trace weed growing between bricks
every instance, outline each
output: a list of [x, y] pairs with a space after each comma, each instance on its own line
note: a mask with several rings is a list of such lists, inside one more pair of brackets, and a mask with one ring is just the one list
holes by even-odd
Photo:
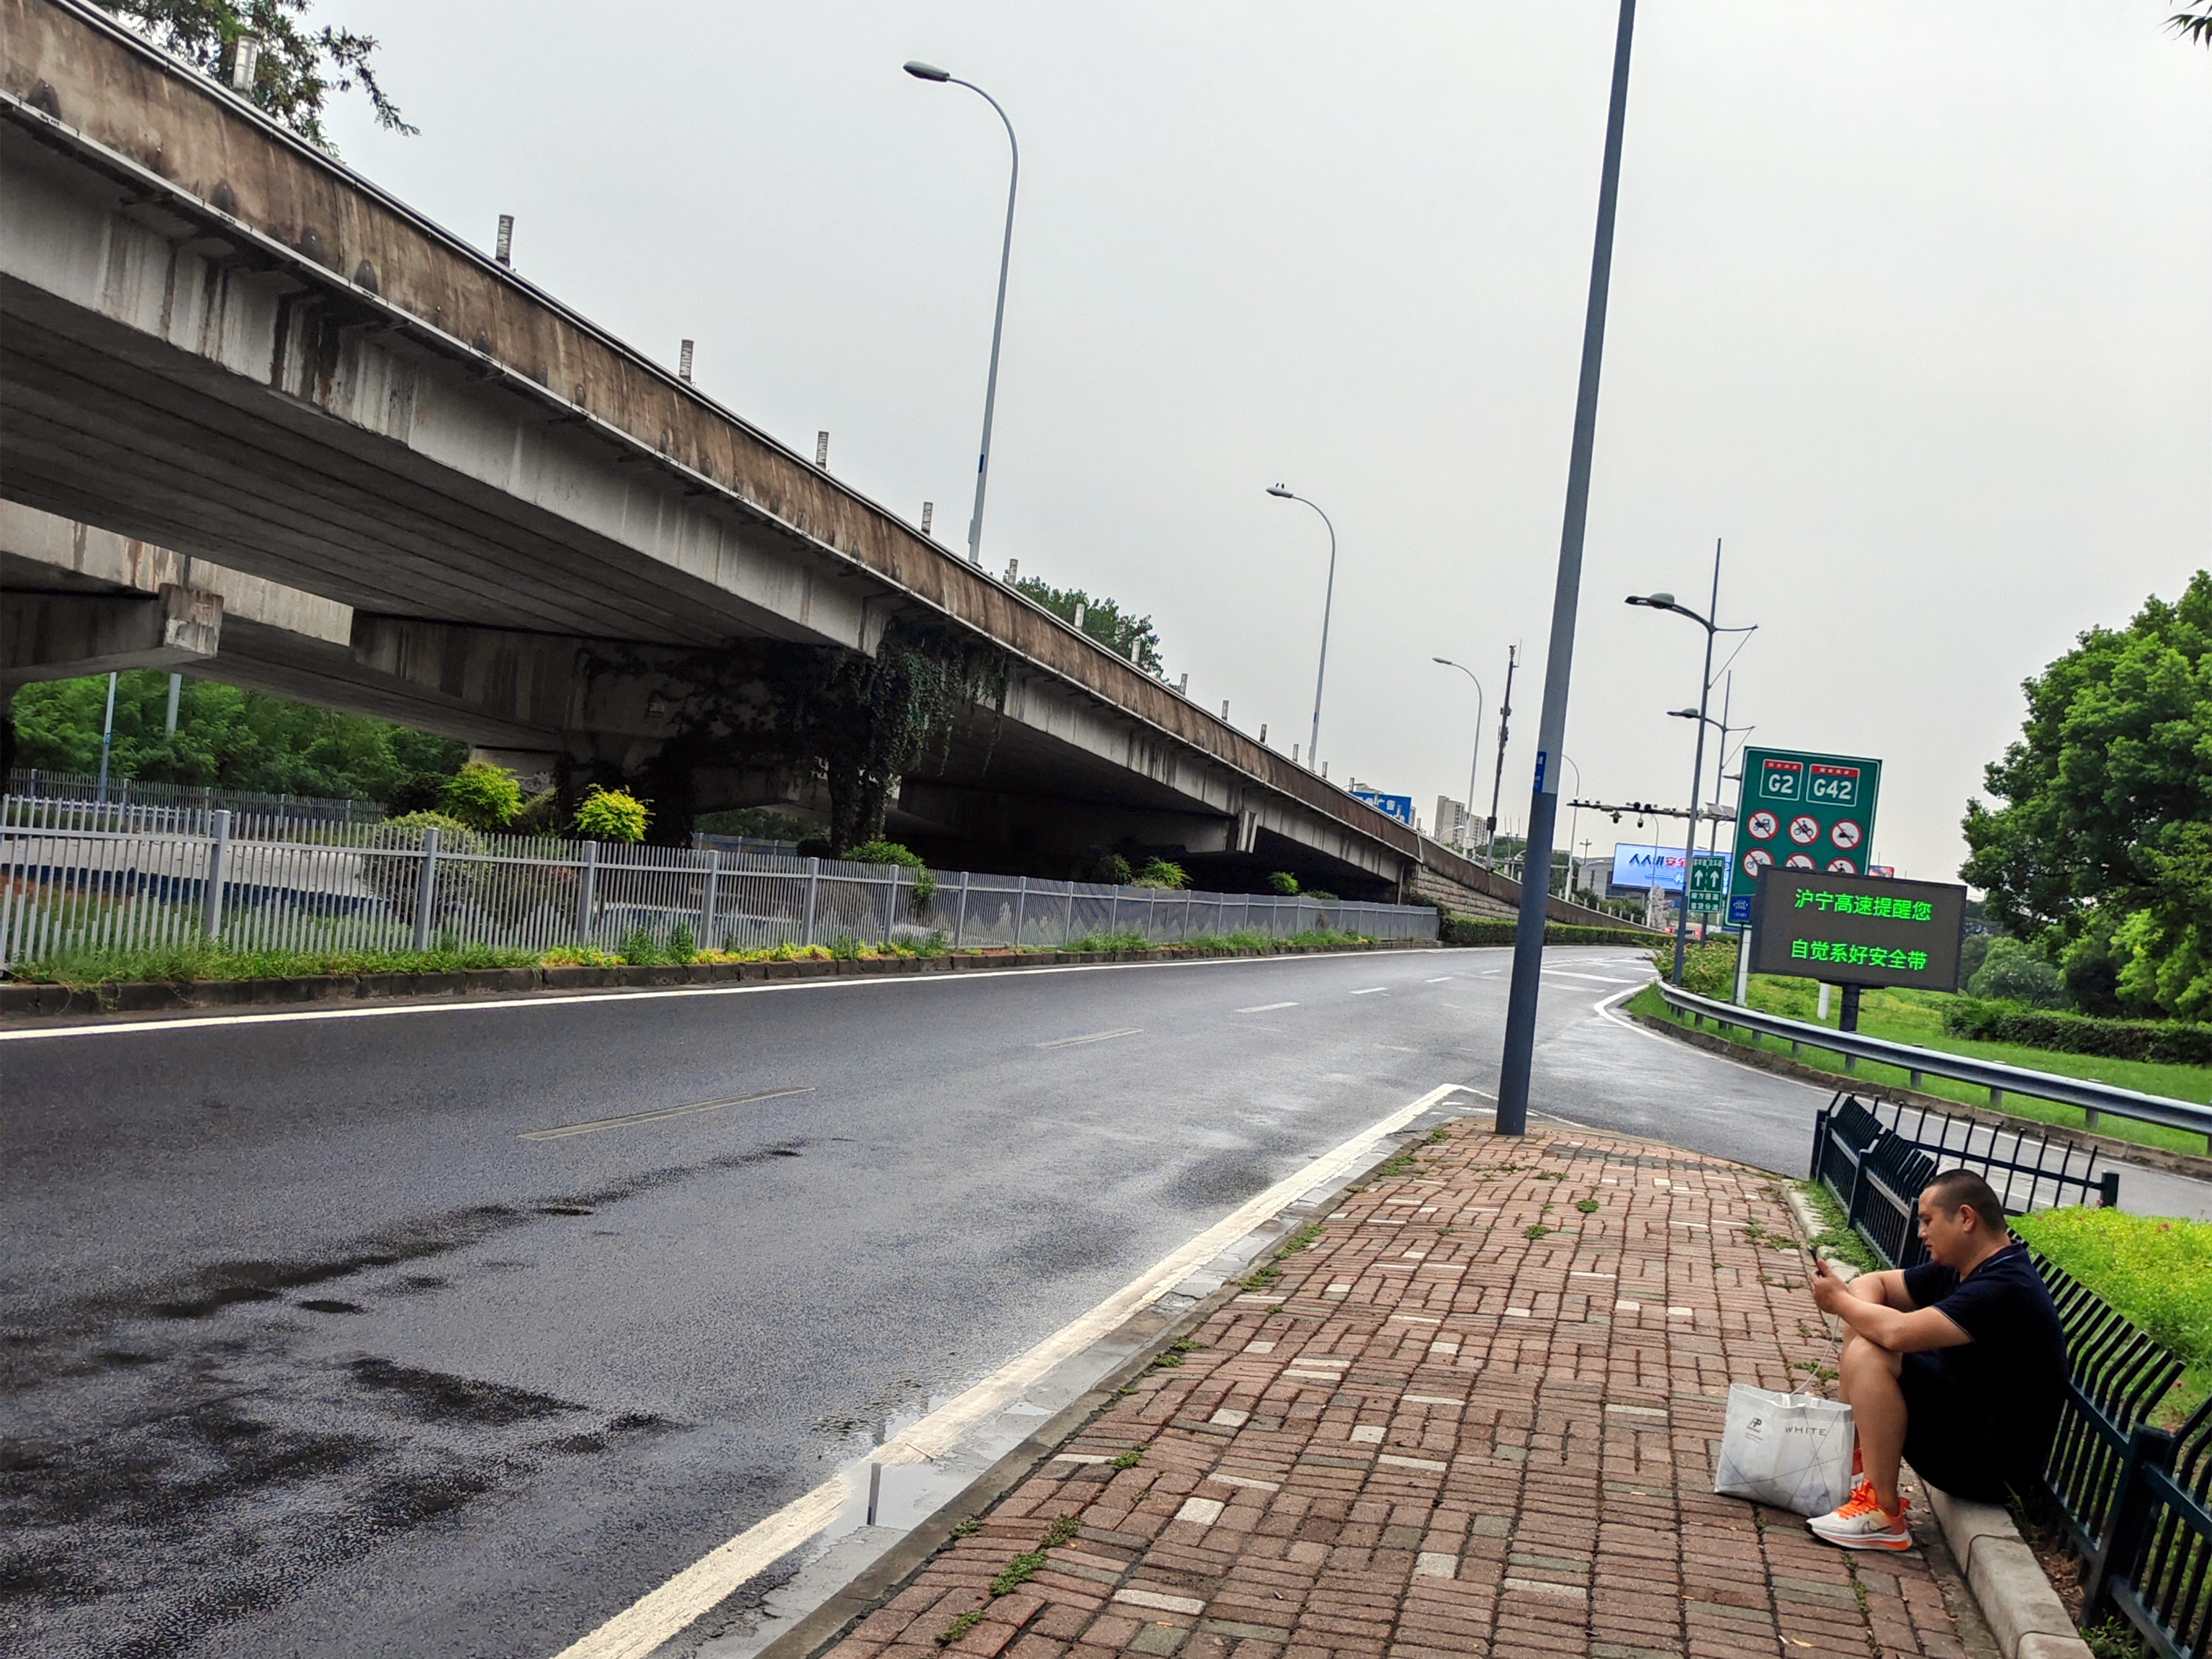
[[[1501, 1141], [1462, 1123], [1283, 1247], [1163, 1365], [1156, 1364], [844, 1638], [835, 1659], [933, 1659], [934, 1654], [1085, 1659], [1120, 1653], [1252, 1659], [1418, 1659], [1558, 1653], [1600, 1659], [1723, 1659], [1754, 1653], [1959, 1656], [1967, 1651], [1923, 1552], [1860, 1560], [1816, 1542], [1797, 1517], [1711, 1494], [1711, 1467], [1731, 1381], [1782, 1389], [1832, 1367], [1835, 1345], [1804, 1297], [1802, 1257], [1782, 1254], [1790, 1224], [1773, 1177], [1719, 1161], [1589, 1134]], [[1530, 1235], [1547, 1204], [1577, 1212], [1578, 1224]], [[1028, 1570], [995, 1595], [1012, 1559]]]

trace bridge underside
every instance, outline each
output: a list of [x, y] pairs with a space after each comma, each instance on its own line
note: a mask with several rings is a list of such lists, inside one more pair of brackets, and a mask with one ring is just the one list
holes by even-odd
[[793, 663], [868, 664], [921, 648], [960, 663], [971, 691], [916, 756], [901, 756], [885, 811], [890, 831], [949, 864], [1079, 874], [1106, 851], [1172, 855], [1226, 888], [1284, 869], [1347, 895], [1510, 888], [1242, 733], [908, 525], [90, 9], [66, 0], [0, 0], [0, 493], [46, 523], [15, 526], [0, 556], [10, 616], [0, 635], [0, 685], [128, 660], [208, 674], [463, 738], [530, 774], [639, 780], [673, 815], [753, 805], [852, 814], [850, 778], [725, 715], [732, 702], [787, 701]]

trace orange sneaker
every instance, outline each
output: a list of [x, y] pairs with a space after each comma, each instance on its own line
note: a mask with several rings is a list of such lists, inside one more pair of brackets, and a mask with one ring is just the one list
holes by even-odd
[[1893, 1516], [1881, 1508], [1869, 1481], [1862, 1480], [1844, 1504], [1831, 1513], [1808, 1520], [1808, 1528], [1822, 1540], [1844, 1548], [1902, 1550], [1912, 1548], [1914, 1543], [1905, 1516], [1910, 1504], [1901, 1498], [1899, 1511]]

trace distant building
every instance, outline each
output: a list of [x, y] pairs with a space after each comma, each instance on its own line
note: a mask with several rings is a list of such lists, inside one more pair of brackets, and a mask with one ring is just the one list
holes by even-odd
[[1444, 795], [1438, 795], [1434, 821], [1433, 838], [1444, 845], [1464, 848], [1474, 846], [1479, 841], [1478, 822], [1462, 803]]

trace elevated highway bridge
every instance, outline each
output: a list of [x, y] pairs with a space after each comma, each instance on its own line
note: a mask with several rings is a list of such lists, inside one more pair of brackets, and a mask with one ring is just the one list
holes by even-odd
[[[1212, 884], [1249, 885], [1277, 868], [1350, 895], [1443, 897], [1462, 911], [1502, 913], [1518, 890], [1232, 727], [876, 503], [81, 0], [0, 0], [0, 574], [11, 614], [0, 635], [0, 687], [125, 661], [176, 665], [463, 737], [527, 774], [639, 781], [677, 812], [771, 805], [825, 814], [872, 786], [887, 800], [890, 832], [963, 866], [1065, 874], [1110, 849], [1176, 855]], [[959, 693], [941, 727], [909, 755], [869, 730], [813, 731], [828, 762], [789, 741], [790, 674], [853, 683], [892, 649], [943, 672]]]

